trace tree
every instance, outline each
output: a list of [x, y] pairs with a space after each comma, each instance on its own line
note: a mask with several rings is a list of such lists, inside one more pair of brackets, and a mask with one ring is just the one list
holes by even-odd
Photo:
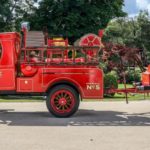
[[34, 2], [38, 1], [36, 0], [1, 0], [0, 3], [0, 32], [13, 31], [20, 28], [20, 22], [26, 18], [26, 16], [27, 16], [33, 12], [34, 8]]
[[143, 49], [144, 52], [148, 62], [146, 63], [150, 63], [150, 17], [148, 11], [141, 11], [138, 17], [137, 18], [138, 29], [137, 32], [138, 33], [137, 36], [136, 43], [137, 47], [141, 47], [139, 48]]
[[11, 0], [1, 0], [0, 3], [0, 32], [6, 31], [10, 31], [11, 29], [11, 22], [13, 17], [12, 13], [14, 8], [13, 7]]
[[76, 39], [76, 40], [83, 35], [90, 32], [95, 33], [97, 33], [99, 29], [104, 28], [105, 28], [110, 20], [116, 17], [124, 16], [126, 14], [122, 11], [122, 7], [124, 3], [124, 0], [72, 0], [74, 1], [68, 0], [42, 0], [39, 4], [39, 8], [37, 8], [33, 14], [28, 17], [28, 19], [31, 23], [31, 25], [32, 29], [41, 30], [45, 25], [48, 29], [51, 35], [56, 34], [56, 35], [61, 34], [68, 37], [73, 41]]
[[34, 12], [36, 8], [34, 5], [38, 0], [16, 0], [16, 4], [14, 10], [15, 14], [14, 12], [14, 27], [16, 30], [20, 30], [20, 25], [22, 21], [26, 21], [28, 20], [28, 16], [29, 16], [34, 13]]
[[110, 42], [117, 43], [125, 45], [129, 47], [135, 47], [141, 49], [147, 56], [150, 62], [150, 17], [147, 11], [141, 11], [137, 17], [133, 18], [125, 17], [127, 18], [119, 18], [111, 21], [105, 31], [105, 35], [104, 39], [106, 42]]
[[137, 36], [138, 27], [136, 22], [132, 19], [126, 17], [124, 18], [118, 18], [114, 20], [111, 21], [105, 31], [105, 35], [104, 40], [110, 42], [114, 43], [121, 44], [129, 46], [134, 47], [136, 46], [135, 41], [135, 40]]

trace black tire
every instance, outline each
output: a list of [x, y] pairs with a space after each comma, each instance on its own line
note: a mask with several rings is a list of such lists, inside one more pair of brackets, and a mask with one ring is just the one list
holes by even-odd
[[47, 107], [50, 113], [54, 116], [60, 118], [66, 118], [71, 116], [75, 114], [78, 109], [80, 101], [79, 97], [79, 93], [73, 88], [71, 86], [65, 85], [59, 85], [55, 87], [51, 89], [51, 90], [48, 94], [46, 102]]

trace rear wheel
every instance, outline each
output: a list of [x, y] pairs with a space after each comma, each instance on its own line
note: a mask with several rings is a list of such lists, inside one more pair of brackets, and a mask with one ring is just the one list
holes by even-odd
[[55, 87], [50, 91], [46, 101], [47, 107], [50, 113], [57, 117], [69, 117], [73, 115], [78, 109], [80, 100], [79, 99], [79, 95], [77, 91], [71, 87], [67, 85], [59, 85]]

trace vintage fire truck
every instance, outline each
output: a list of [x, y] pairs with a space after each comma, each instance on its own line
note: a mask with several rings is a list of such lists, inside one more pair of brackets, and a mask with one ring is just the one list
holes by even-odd
[[[22, 26], [22, 36], [18, 33], [14, 32], [0, 33], [0, 95], [20, 95], [45, 96], [47, 97], [46, 104], [48, 109], [50, 113], [57, 117], [68, 117], [72, 115], [77, 111], [79, 106], [80, 100], [85, 99], [103, 99], [103, 72], [98, 66], [98, 54], [100, 50], [101, 41], [101, 37], [93, 34], [89, 34], [83, 37], [78, 41], [78, 45], [74, 46], [68, 46], [68, 39], [56, 38], [49, 38], [46, 33], [41, 32], [37, 31], [28, 31], [26, 26]], [[101, 32], [99, 35], [101, 36]]]

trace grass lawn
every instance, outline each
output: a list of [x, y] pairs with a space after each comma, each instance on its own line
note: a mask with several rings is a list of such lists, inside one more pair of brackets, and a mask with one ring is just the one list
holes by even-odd
[[[124, 87], [125, 89], [124, 84], [119, 84], [119, 88], [118, 86], [119, 89], [124, 89]], [[126, 84], [127, 88], [133, 88], [133, 85], [130, 84]]]
[[22, 102], [43, 102], [43, 100], [39, 100], [27, 99], [15, 99], [9, 100], [11, 99], [5, 99], [1, 98], [0, 101], [0, 103], [5, 102], [9, 103], [14, 102], [15, 103], [16, 102], [20, 103], [20, 102], [24, 103]]
[[[144, 94], [128, 94], [128, 100], [131, 101], [139, 101], [143, 100], [147, 99], [145, 100], [150, 100], [150, 96], [147, 96], [147, 94], [145, 94], [145, 98], [144, 98]], [[125, 100], [125, 95], [123, 94], [115, 94], [115, 96], [114, 97], [110, 97], [104, 98], [104, 101], [125, 101], [126, 99]]]
[[[128, 96], [128, 100], [131, 101], [136, 101], [143, 100], [147, 99], [150, 100], [150, 95], [149, 93], [149, 97], [146, 93], [144, 97], [144, 94], [134, 93], [135, 94], [129, 93]], [[125, 102], [125, 94], [115, 94], [114, 97], [110, 97], [104, 98], [104, 101], [123, 101], [124, 100]], [[119, 84], [119, 88], [118, 86], [119, 89], [124, 89], [124, 87], [125, 89], [124, 84]], [[129, 84], [127, 84], [127, 88], [133, 88], [133, 85]]]
[[0, 98], [0, 102], [40, 102], [44, 101], [44, 98], [42, 97], [34, 97], [28, 96], [26, 97], [22, 96], [24, 97], [16, 96], [3, 96], [1, 97]]

